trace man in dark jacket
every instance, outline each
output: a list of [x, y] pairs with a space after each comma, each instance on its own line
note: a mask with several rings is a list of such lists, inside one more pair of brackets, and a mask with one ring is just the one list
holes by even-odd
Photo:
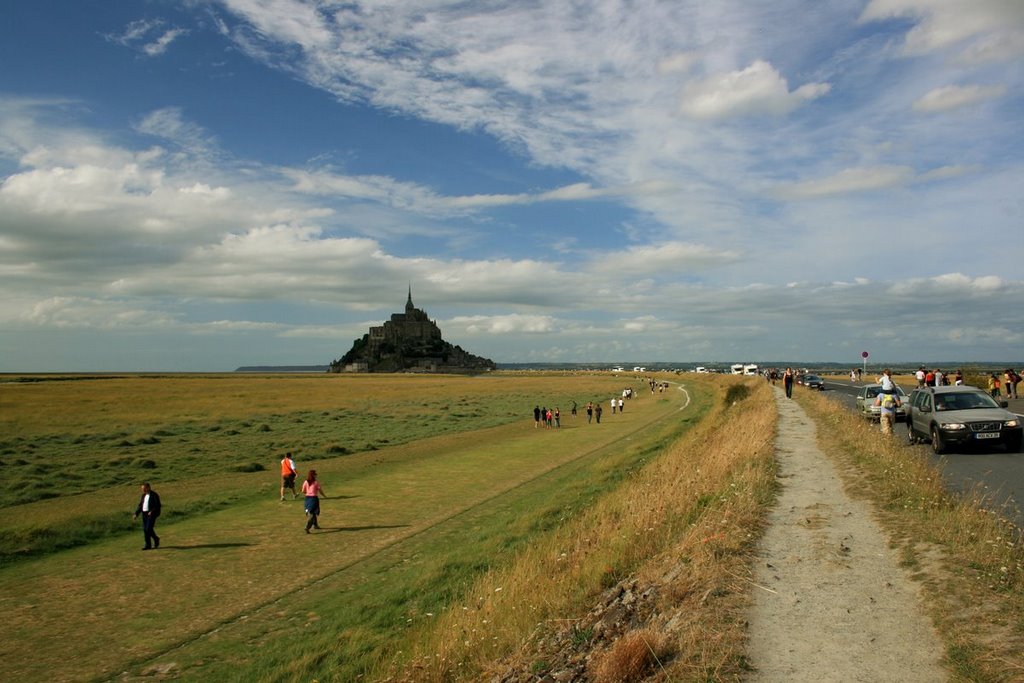
[[134, 514], [133, 519], [142, 514], [145, 543], [143, 550], [159, 548], [160, 540], [154, 530], [156, 521], [161, 512], [161, 504], [159, 495], [153, 490], [148, 482], [144, 482], [141, 487], [142, 494], [137, 508]]

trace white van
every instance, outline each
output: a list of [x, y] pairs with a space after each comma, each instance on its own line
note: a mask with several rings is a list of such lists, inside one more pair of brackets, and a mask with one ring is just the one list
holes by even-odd
[[731, 374], [736, 375], [742, 375], [744, 372], [744, 364], [740, 363], [741, 364], [733, 364], [731, 367]]
[[748, 364], [743, 366], [743, 374], [747, 376], [759, 376], [759, 369], [758, 365], [754, 364]]

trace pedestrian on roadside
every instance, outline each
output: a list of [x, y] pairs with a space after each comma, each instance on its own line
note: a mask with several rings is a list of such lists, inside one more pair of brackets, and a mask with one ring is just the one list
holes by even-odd
[[143, 482], [141, 486], [141, 496], [136, 510], [132, 519], [142, 516], [143, 529], [145, 544], [142, 550], [158, 549], [160, 545], [160, 539], [155, 530], [155, 524], [161, 513], [161, 501], [158, 493], [152, 489], [149, 482]]
[[292, 453], [289, 451], [281, 461], [281, 471], [282, 481], [280, 493], [280, 500], [285, 501], [285, 490], [290, 488], [292, 495], [292, 499], [295, 500], [297, 496], [295, 488], [295, 480], [297, 473], [295, 463], [292, 457]]
[[877, 394], [875, 405], [880, 407], [880, 426], [882, 434], [892, 434], [894, 430], [894, 426], [896, 410], [900, 405], [899, 396], [894, 393], [883, 393]]
[[954, 378], [954, 384], [957, 386], [962, 386], [964, 383], [962, 370], [957, 368]]
[[613, 397], [610, 402], [611, 404], [612, 413], [614, 414], [616, 413], [617, 405], [617, 400]]
[[574, 418], [577, 416], [577, 401], [573, 400], [571, 408], [571, 417]]
[[943, 386], [948, 384], [948, 380], [946, 380], [943, 372], [937, 367], [934, 372], [934, 384], [936, 387]]
[[[794, 373], [792, 367], [787, 367], [783, 376], [783, 380], [786, 397], [791, 399], [792, 395], [794, 378]], [[854, 374], [851, 371], [851, 380]]]
[[1008, 400], [1017, 398], [1016, 391], [1016, 386], [1014, 381], [1015, 373], [1012, 368], [1007, 368], [1004, 373], [1003, 378], [1003, 387], [1005, 396]]
[[618, 410], [620, 414], [624, 412], [624, 401], [621, 397], [618, 400]]
[[593, 401], [587, 403], [586, 409], [587, 419], [588, 424], [590, 424], [592, 420], [594, 410]]
[[557, 405], [554, 409], [553, 414], [554, 419], [556, 428], [560, 428], [560, 411]]
[[594, 408], [595, 419], [597, 424], [600, 424], [602, 411], [602, 407], [600, 403], [597, 403]]
[[316, 470], [312, 469], [308, 472], [307, 477], [302, 486], [302, 491], [305, 497], [304, 504], [304, 508], [307, 518], [307, 522], [305, 528], [305, 532], [309, 534], [311, 528], [320, 529], [318, 522], [318, 517], [320, 513], [320, 494], [327, 496], [317, 478], [317, 474]]
[[922, 364], [919, 368], [915, 374], [916, 379], [918, 388], [923, 388], [925, 385], [925, 368]]
[[993, 398], [998, 399], [1000, 395], [1000, 381], [996, 374], [997, 373], [992, 373], [988, 380], [988, 386], [990, 394]]

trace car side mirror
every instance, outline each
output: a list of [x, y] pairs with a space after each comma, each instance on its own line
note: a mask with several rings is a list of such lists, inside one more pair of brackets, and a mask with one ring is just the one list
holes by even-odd
[[1009, 405], [1007, 400], [1003, 400], [999, 402], [1000, 407], [1004, 409], [1007, 409]]

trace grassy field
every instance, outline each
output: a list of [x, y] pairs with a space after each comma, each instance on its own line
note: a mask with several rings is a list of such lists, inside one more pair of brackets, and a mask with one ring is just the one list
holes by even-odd
[[[572, 401], [603, 400], [626, 380], [582, 375], [569, 382], [553, 383], [550, 377], [526, 374], [497, 381], [492, 377], [288, 375], [270, 376], [154, 376], [54, 379], [49, 381], [0, 383], [0, 463], [7, 485], [0, 490], [0, 564], [128, 532], [124, 514], [141, 480], [151, 479], [175, 495], [168, 515], [185, 518], [264, 495], [278, 485], [279, 461], [286, 450], [294, 453], [300, 464], [345, 457], [357, 468], [387, 458], [386, 448], [436, 436], [483, 429], [531, 417], [534, 404], [559, 406], [567, 418]], [[379, 458], [350, 458], [380, 452]], [[59, 507], [46, 502], [61, 499]]]
[[[47, 492], [43, 497], [10, 491], [0, 511], [6, 565], [0, 571], [0, 603], [5, 619], [0, 676], [6, 680], [94, 680], [119, 674], [176, 676], [188, 680], [350, 680], [399, 655], [410, 634], [462, 599], [479, 578], [510, 564], [519, 553], [569, 523], [640, 472], [683, 433], [698, 425], [714, 403], [716, 389], [652, 394], [636, 380], [605, 375], [522, 375], [474, 377], [397, 376], [393, 377], [139, 377], [0, 384], [0, 427], [6, 436], [0, 461], [21, 487]], [[303, 535], [301, 503], [277, 501], [277, 463], [284, 449], [297, 453], [300, 471], [316, 466], [328, 492], [320, 534]], [[141, 478], [152, 480], [167, 509], [158, 527], [164, 541], [159, 553], [140, 553], [141, 535], [128, 522]], [[630, 382], [639, 392], [621, 416], [605, 411], [601, 426], [568, 416], [571, 401], [606, 400]], [[562, 430], [534, 429], [533, 405], [559, 405], [563, 413]], [[26, 643], [63, 642], [59, 661], [23, 656]]]

